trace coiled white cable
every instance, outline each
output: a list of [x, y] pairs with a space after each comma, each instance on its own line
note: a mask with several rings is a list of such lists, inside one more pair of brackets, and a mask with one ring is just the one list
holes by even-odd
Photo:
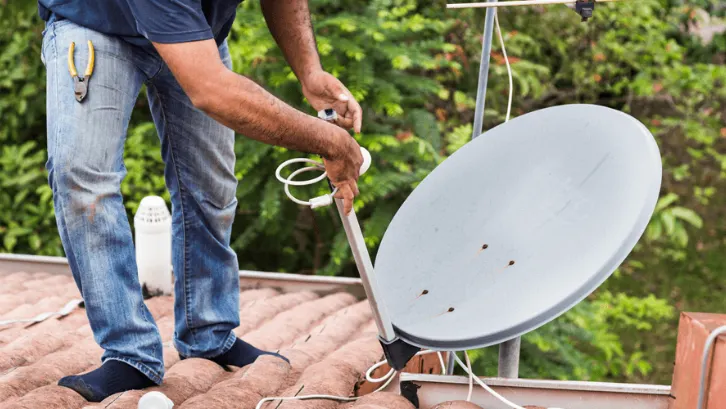
[[[492, 395], [506, 405], [514, 409], [526, 409], [508, 400], [494, 390], [483, 382], [479, 377], [475, 376], [470, 368], [470, 364], [468, 365], [461, 361], [461, 359], [454, 353], [454, 358], [457, 363], [469, 376], [470, 382], [473, 380], [479, 384], [483, 388]], [[468, 362], [468, 353], [464, 351]], [[467, 399], [470, 400], [471, 398]]]
[[[458, 365], [466, 372], [469, 377], [469, 388], [466, 400], [470, 402], [473, 394], [473, 383], [476, 382], [489, 393], [506, 405], [513, 409], [526, 409], [510, 401], [495, 391], [474, 374], [471, 368], [471, 363], [467, 351], [464, 351], [465, 363], [454, 353], [454, 358]], [[354, 402], [362, 397], [346, 397], [320, 394], [318, 395], [310, 395], [286, 397], [270, 397], [264, 398], [258, 402], [256, 409], [261, 409], [265, 403], [275, 401], [306, 400], [320, 399], [323, 400], [332, 400], [342, 402]], [[372, 372], [386, 364], [388, 361], [380, 361], [369, 368], [365, 376], [367, 381], [373, 383], [385, 382], [382, 386], [376, 389], [374, 393], [386, 389], [395, 378], [396, 371], [392, 369], [383, 376], [379, 378], [372, 377]], [[439, 351], [425, 350], [416, 354], [417, 356], [435, 353], [437, 354], [442, 368], [442, 375], [445, 375], [445, 370], [446, 366], [442, 355]], [[561, 409], [559, 408], [547, 408], [550, 409]]]
[[[318, 183], [327, 178], [327, 173], [323, 164], [315, 160], [304, 158], [295, 158], [283, 162], [276, 170], [275, 177], [284, 184], [284, 189], [285, 193], [290, 200], [300, 205], [307, 206], [314, 208], [331, 204], [333, 195], [337, 192], [337, 187], [329, 194], [314, 198], [309, 201], [305, 201], [298, 199], [291, 194], [290, 190], [290, 186], [304, 186]], [[283, 178], [281, 174], [282, 170], [288, 166], [297, 163], [302, 163], [311, 164], [314, 166], [303, 167], [292, 172], [287, 178]], [[323, 173], [319, 176], [308, 180], [298, 181], [293, 180], [297, 175], [312, 171], [322, 171]]]
[[[377, 363], [369, 368], [365, 375], [367, 381], [373, 383], [378, 383], [390, 380], [395, 374], [395, 370], [391, 369], [388, 373], [383, 376], [379, 378], [373, 378], [372, 373], [379, 368], [388, 362], [384, 360]], [[446, 366], [441, 352], [432, 350], [426, 350], [416, 353], [417, 357], [418, 356], [436, 353], [438, 356], [442, 370], [442, 375], [445, 375]]]
[[[362, 397], [346, 397], [320, 394], [318, 395], [310, 395], [286, 397], [272, 397], [264, 398], [258, 402], [256, 409], [261, 409], [264, 404], [268, 402], [279, 401], [302, 400], [311, 400], [315, 399], [326, 400], [331, 400], [343, 402], [352, 402], [360, 399]], [[384, 382], [383, 385], [376, 389], [373, 393], [386, 389], [395, 378], [396, 371], [392, 369], [385, 375], [380, 378], [372, 378], [371, 373], [388, 362], [384, 360], [377, 363], [370, 367], [366, 373], [366, 381], [373, 383], [377, 383]], [[417, 356], [435, 353], [438, 355], [439, 360], [442, 370], [442, 374], [445, 374], [445, 370], [446, 366], [442, 355], [440, 352], [431, 350], [425, 350], [416, 354]]]
[[[527, 409], [510, 401], [495, 391], [490, 387], [483, 382], [479, 377], [475, 376], [471, 369], [470, 362], [467, 351], [464, 351], [465, 357], [467, 363], [462, 362], [460, 358], [454, 353], [454, 358], [458, 365], [468, 374], [470, 383], [471, 384], [472, 380], [479, 384], [485, 390], [503, 403], [513, 409]], [[552, 407], [546, 409], [562, 409], [560, 408]], [[470, 401], [471, 397], [471, 389], [470, 394], [467, 400]]]
[[467, 371], [470, 375], [469, 378], [468, 393], [466, 401], [470, 403], [472, 398], [473, 392], [473, 377], [471, 374], [473, 374], [473, 371], [471, 367], [471, 363], [470, 358], [467, 351], [464, 351], [465, 358]]
[[[291, 194], [290, 190], [290, 186], [305, 186], [319, 183], [327, 178], [327, 174], [323, 163], [307, 158], [295, 158], [286, 161], [279, 165], [275, 173], [276, 178], [283, 184], [285, 193], [290, 200], [298, 204], [315, 208], [331, 205], [333, 202], [333, 198], [338, 189], [334, 187], [331, 193], [310, 199], [309, 201], [305, 201], [298, 199]], [[359, 173], [361, 175], [365, 173], [370, 167], [372, 160], [370, 153], [365, 149], [361, 147], [361, 153], [364, 160]], [[312, 165], [295, 170], [286, 178], [282, 177], [282, 170], [287, 167], [297, 163], [303, 163]], [[324, 173], [314, 178], [295, 182], [294, 178], [299, 175], [310, 171], [321, 171]]]

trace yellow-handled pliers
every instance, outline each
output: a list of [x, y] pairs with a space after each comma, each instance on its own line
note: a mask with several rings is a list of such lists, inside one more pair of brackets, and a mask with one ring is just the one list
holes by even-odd
[[75, 43], [71, 42], [68, 53], [68, 65], [70, 73], [74, 80], [74, 91], [76, 100], [81, 103], [88, 93], [88, 83], [93, 72], [95, 63], [95, 51], [92, 42], [88, 39], [88, 62], [86, 70], [83, 77], [79, 77], [74, 62], [74, 57]]

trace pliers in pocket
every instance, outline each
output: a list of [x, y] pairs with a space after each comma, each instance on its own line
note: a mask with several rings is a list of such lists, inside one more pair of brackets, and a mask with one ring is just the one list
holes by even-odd
[[83, 77], [79, 77], [74, 62], [74, 57], [75, 43], [71, 42], [68, 53], [68, 65], [70, 74], [74, 81], [74, 91], [75, 97], [78, 102], [82, 102], [88, 92], [88, 84], [94, 69], [95, 61], [95, 51], [92, 42], [88, 39], [88, 63]]

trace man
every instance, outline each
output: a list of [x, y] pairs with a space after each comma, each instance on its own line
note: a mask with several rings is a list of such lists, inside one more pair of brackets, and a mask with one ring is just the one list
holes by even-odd
[[[147, 85], [150, 108], [160, 138], [167, 186], [171, 194], [173, 219], [173, 265], [175, 277], [175, 346], [181, 356], [208, 358], [222, 365], [245, 366], [262, 354], [280, 355], [260, 350], [236, 338], [232, 330], [239, 325], [239, 288], [237, 259], [229, 244], [236, 203], [234, 131], [261, 142], [323, 156], [329, 176], [349, 211], [357, 191], [356, 182], [362, 159], [358, 146], [347, 130], [361, 131], [361, 109], [348, 90], [321, 67], [312, 30], [307, 0], [262, 0], [262, 9], [270, 30], [300, 82], [305, 96], [315, 110], [333, 108], [340, 114], [336, 126], [291, 108], [250, 80], [233, 72], [226, 41], [240, 0], [39, 0], [40, 15], [47, 23], [41, 52], [47, 69], [48, 167], [60, 235], [76, 282], [83, 298], [95, 339], [105, 351], [101, 367], [87, 374], [62, 378], [59, 384], [73, 389], [90, 401], [99, 402], [111, 394], [163, 382], [162, 342], [155, 323], [144, 303], [137, 275], [132, 237], [119, 188], [124, 175], [123, 146], [131, 112], [143, 84]], [[77, 102], [68, 62], [69, 46], [75, 43], [74, 59], [80, 79], [91, 54], [88, 39], [96, 52], [92, 76], [82, 80], [88, 86], [85, 98]]]

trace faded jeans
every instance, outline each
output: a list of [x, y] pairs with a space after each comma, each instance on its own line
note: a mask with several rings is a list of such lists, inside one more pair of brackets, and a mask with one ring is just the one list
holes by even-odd
[[[161, 154], [165, 164], [165, 179], [172, 201], [172, 262], [175, 279], [174, 290], [175, 348], [186, 357], [213, 357], [224, 353], [232, 347], [236, 338], [232, 331], [239, 325], [239, 283], [237, 258], [230, 246], [231, 228], [237, 206], [234, 143], [234, 133], [194, 107], [166, 65], [154, 50], [132, 45], [119, 38], [102, 34], [79, 26], [67, 20], [49, 23], [43, 36], [42, 57], [47, 69], [47, 117], [49, 182], [52, 187], [57, 225], [74, 278], [85, 302], [85, 307], [95, 339], [104, 350], [103, 361], [115, 359], [132, 365], [157, 383], [161, 383], [164, 371], [161, 337], [155, 322], [144, 303], [138, 278], [132, 233], [119, 187], [126, 174], [123, 151], [129, 121], [142, 85], [147, 84], [149, 106], [161, 141]], [[75, 42], [75, 63], [79, 74], [85, 72], [88, 56], [87, 40], [92, 40], [95, 50], [95, 69], [89, 83], [88, 94], [81, 104], [75, 100], [73, 80], [69, 74], [67, 58], [70, 43]], [[221, 59], [230, 68], [231, 60], [226, 42], [219, 47]]]

